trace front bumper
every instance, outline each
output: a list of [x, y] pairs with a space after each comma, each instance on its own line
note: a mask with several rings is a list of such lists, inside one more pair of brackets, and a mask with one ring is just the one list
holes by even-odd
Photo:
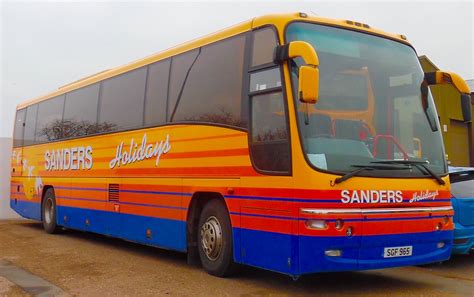
[[[453, 210], [449, 205], [440, 207], [350, 209], [300, 209], [301, 214], [299, 228], [299, 260], [300, 274], [328, 271], [363, 270], [403, 266], [419, 265], [444, 261], [450, 258], [453, 239]], [[384, 258], [384, 248], [401, 247], [412, 246], [412, 255], [404, 257]], [[320, 230], [308, 228], [310, 220], [325, 220], [327, 228]], [[344, 221], [343, 228], [336, 228], [335, 222], [340, 220]], [[346, 233], [347, 228], [351, 228], [353, 232]]]
[[[377, 269], [393, 267], [419, 265], [437, 262], [441, 262], [449, 259], [451, 252], [453, 231], [435, 232], [374, 236], [364, 237], [340, 238], [300, 237], [299, 251], [300, 261], [300, 274], [335, 271], [347, 271]], [[385, 247], [407, 246], [409, 245], [413, 247], [413, 255], [408, 257], [388, 258], [383, 257]], [[336, 257], [325, 256], [325, 250], [341, 249], [341, 257]], [[445, 243], [442, 248], [437, 247], [439, 242]], [[364, 244], [358, 247], [357, 242], [364, 241]]]

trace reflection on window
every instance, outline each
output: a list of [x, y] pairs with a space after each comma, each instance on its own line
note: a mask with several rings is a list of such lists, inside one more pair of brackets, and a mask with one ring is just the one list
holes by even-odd
[[[402, 160], [407, 159], [425, 162], [435, 173], [442, 174], [445, 170], [445, 160], [442, 150], [442, 139], [437, 126], [433, 101], [429, 90], [424, 105], [420, 90], [420, 86], [423, 80], [423, 73], [416, 54], [410, 46], [392, 40], [349, 30], [313, 24], [294, 22], [287, 27], [287, 41], [307, 41], [318, 51], [320, 76], [319, 100], [314, 106], [295, 101], [303, 147], [311, 163], [317, 167], [336, 172], [348, 172], [354, 170], [353, 165], [364, 165], [377, 160]], [[375, 172], [367, 171], [362, 175], [409, 176], [421, 176], [426, 174], [419, 170], [379, 170]], [[294, 96], [298, 88], [298, 67], [302, 63], [301, 59], [294, 59], [291, 63], [291, 68]]]
[[50, 127], [57, 121], [61, 121], [62, 117], [64, 102], [64, 95], [56, 97], [39, 103], [36, 132], [36, 141], [40, 142], [56, 140], [62, 138], [63, 138], [64, 132], [63, 130], [51, 130]]
[[200, 51], [196, 49], [191, 51], [181, 54], [172, 58], [169, 88], [168, 105], [168, 121], [175, 109], [176, 104], [181, 92], [182, 92], [183, 84], [193, 63], [195, 63], [197, 57]]
[[273, 55], [275, 48], [277, 45], [276, 32], [271, 28], [264, 28], [253, 32], [253, 42], [252, 57], [251, 66], [256, 66], [264, 64], [273, 63]]
[[23, 125], [25, 121], [26, 111], [26, 109], [22, 109], [18, 111], [17, 111], [15, 119], [14, 132], [14, 141], [13, 145], [14, 147], [18, 147], [22, 145], [23, 137], [24, 126]]
[[368, 106], [368, 87], [367, 76], [348, 72], [340, 72], [332, 74], [328, 74], [321, 76], [320, 85], [320, 98], [317, 104], [317, 108], [323, 110], [367, 110]]
[[255, 142], [277, 140], [283, 140], [287, 139], [285, 109], [281, 92], [255, 96], [252, 99], [252, 140]]
[[36, 120], [37, 116], [38, 104], [36, 104], [28, 106], [26, 114], [25, 126], [24, 131], [24, 138], [23, 145], [31, 145], [35, 143], [35, 138]]
[[143, 114], [146, 74], [146, 68], [139, 68], [139, 69], [108, 79], [102, 83], [102, 93], [100, 103], [100, 110], [99, 123], [106, 125], [112, 124], [116, 129], [120, 130], [134, 128], [141, 126], [143, 121]]
[[250, 92], [258, 91], [262, 91], [273, 88], [280, 87], [282, 86], [281, 81], [280, 70], [279, 66], [271, 69], [254, 73], [251, 74], [250, 79]]
[[55, 123], [50, 128], [61, 126], [64, 133], [64, 138], [73, 137], [78, 137], [97, 133], [97, 129], [92, 127], [97, 127], [97, 112], [99, 93], [99, 84], [88, 86], [71, 92], [66, 95], [66, 99], [63, 120]]
[[240, 127], [244, 127], [247, 125], [241, 120], [243, 65], [244, 55], [245, 35], [239, 35], [201, 48], [201, 51], [190, 71], [181, 96], [177, 105], [176, 111], [171, 120], [174, 121], [195, 121], [216, 123]]
[[144, 122], [146, 126], [164, 123], [166, 122], [166, 105], [168, 86], [168, 80], [170, 64], [171, 59], [167, 59], [155, 63], [149, 66], [147, 82], [147, 87], [145, 103], [145, 117]]
[[285, 172], [290, 172], [290, 164], [289, 141], [286, 123], [286, 115], [282, 92], [273, 93], [253, 96], [251, 101], [252, 109], [251, 150], [253, 163], [258, 169], [266, 171]]
[[62, 120], [56, 120], [51, 122], [46, 126], [42, 128], [42, 134], [46, 137], [48, 141], [71, 137], [77, 137], [101, 133], [107, 132], [111, 132], [116, 130], [116, 125], [111, 123], [101, 122], [103, 123], [98, 123], [86, 121]]

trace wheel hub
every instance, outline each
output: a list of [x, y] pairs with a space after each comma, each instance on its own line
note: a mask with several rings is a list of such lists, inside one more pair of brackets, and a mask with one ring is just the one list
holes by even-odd
[[212, 261], [216, 260], [219, 256], [222, 250], [222, 229], [220, 224], [216, 217], [210, 216], [202, 226], [200, 231], [201, 237], [201, 242], [202, 248], [206, 255], [208, 259]]
[[45, 213], [44, 218], [47, 224], [50, 224], [52, 221], [52, 219], [54, 211], [54, 207], [53, 203], [51, 199], [49, 199], [46, 201], [45, 208]]

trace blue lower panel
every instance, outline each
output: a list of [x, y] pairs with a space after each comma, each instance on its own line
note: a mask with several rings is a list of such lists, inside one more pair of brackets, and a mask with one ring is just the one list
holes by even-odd
[[[69, 228], [103, 234], [139, 243], [180, 251], [186, 251], [186, 223], [182, 221], [173, 220], [117, 213], [87, 209], [59, 206], [57, 219], [59, 225]], [[17, 213], [26, 218], [41, 221], [41, 209], [40, 204], [27, 201], [17, 201], [11, 200], [11, 206]], [[151, 230], [151, 238], [147, 238], [147, 229]], [[88, 220], [88, 225], [85, 221]]]
[[20, 215], [23, 217], [35, 220], [41, 220], [41, 207], [40, 203], [30, 201], [18, 200], [10, 200], [10, 207]]
[[[82, 230], [116, 237], [130, 241], [163, 248], [181, 251], [186, 251], [186, 222], [182, 221], [134, 215], [128, 214], [86, 209], [58, 206], [58, 218], [59, 224], [68, 228]], [[147, 230], [151, 230], [151, 237], [147, 239]], [[66, 221], [63, 217], [67, 217]], [[88, 219], [88, 224], [85, 223]]]
[[[322, 237], [300, 236], [234, 228], [234, 234], [239, 234], [241, 247], [241, 257], [235, 259], [240, 263], [245, 264], [292, 275], [298, 275], [319, 272], [356, 270], [377, 269], [391, 267], [417, 265], [447, 260], [451, 252], [453, 231], [449, 231], [394, 235], [339, 237]], [[413, 246], [413, 255], [408, 257], [392, 258], [383, 258], [384, 247], [409, 246]], [[329, 249], [338, 249], [342, 251], [342, 257], [330, 257], [325, 255], [325, 251]], [[436, 247], [438, 242], [444, 242], [445, 246], [441, 248]]]
[[[297, 237], [276, 233], [259, 231], [247, 229], [234, 228], [234, 242], [238, 242], [235, 238], [235, 233], [240, 233], [240, 242], [241, 246], [240, 253], [240, 259], [235, 257], [236, 261], [249, 265], [287, 274], [293, 274], [294, 267], [297, 267], [295, 260], [295, 256], [292, 257], [292, 248]], [[237, 252], [238, 254], [238, 247], [236, 247]]]

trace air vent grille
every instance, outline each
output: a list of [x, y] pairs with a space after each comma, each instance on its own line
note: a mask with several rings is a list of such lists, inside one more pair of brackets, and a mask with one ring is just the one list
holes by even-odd
[[119, 192], [120, 192], [119, 188], [119, 184], [109, 184], [108, 193], [108, 200], [114, 202], [118, 202], [119, 200]]

